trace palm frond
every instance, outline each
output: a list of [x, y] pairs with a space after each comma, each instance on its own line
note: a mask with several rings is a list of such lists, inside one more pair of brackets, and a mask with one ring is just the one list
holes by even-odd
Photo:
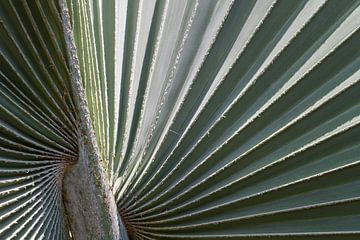
[[0, 6], [0, 142], [0, 239], [68, 239], [68, 232], [66, 226], [67, 222], [62, 203], [62, 177], [66, 168], [77, 158], [76, 122], [67, 66], [61, 25], [57, 7], [54, 1], [39, 2], [15, 1], [1, 1]]
[[[67, 0], [83, 85], [101, 159], [116, 200], [117, 207], [131, 239], [265, 239], [357, 239], [360, 235], [359, 221], [360, 217], [360, 93], [360, 0], [267, 1], [199, 0], [172, 1], [168, 0], [110, 1]], [[71, 92], [65, 44], [57, 4], [51, 1], [8, 1], [0, 2], [1, 69], [0, 104], [0, 237], [68, 238], [61, 197], [61, 181], [65, 168], [78, 155], [76, 115], [73, 111], [75, 92]]]
[[[115, 191], [119, 209], [130, 232], [140, 239], [159, 239], [226, 238], [280, 236], [285, 237], [307, 236], [322, 237], [355, 235], [359, 233], [359, 157], [359, 106], [360, 77], [359, 38], [360, 14], [359, 1], [119, 1], [109, 5], [99, 2], [79, 1], [71, 4], [78, 53], [82, 58], [82, 75], [97, 134]], [[106, 50], [115, 47], [115, 51]]]

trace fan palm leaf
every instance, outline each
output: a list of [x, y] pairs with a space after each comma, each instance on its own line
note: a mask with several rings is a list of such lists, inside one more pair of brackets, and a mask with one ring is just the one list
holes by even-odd
[[235, 239], [357, 239], [360, 235], [360, 179], [359, 175], [360, 131], [360, 0], [269, 1], [224, 0], [94, 1], [90, 0], [26, 1], [3, 0], [0, 7], [0, 238], [91, 239]]

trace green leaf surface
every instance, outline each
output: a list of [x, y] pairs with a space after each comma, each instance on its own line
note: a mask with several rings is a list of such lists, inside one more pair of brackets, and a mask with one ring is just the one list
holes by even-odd
[[0, 239], [68, 239], [67, 222], [62, 201], [62, 177], [66, 168], [77, 156], [76, 122], [73, 102], [71, 94], [64, 44], [57, 5], [54, 1], [5, 1], [0, 2], [0, 156]]
[[[280, 1], [264, 0], [255, 1], [235, 0], [108, 0], [67, 0], [83, 85], [102, 164], [113, 192], [121, 219], [131, 239], [360, 239], [360, 233], [360, 29], [360, 0], [310, 0]], [[70, 77], [66, 60], [66, 50], [57, 3], [52, 1], [21, 1], [3, 0], [0, 6], [0, 238], [27, 239], [67, 239], [68, 235], [61, 194], [64, 170], [77, 156], [77, 123]]]

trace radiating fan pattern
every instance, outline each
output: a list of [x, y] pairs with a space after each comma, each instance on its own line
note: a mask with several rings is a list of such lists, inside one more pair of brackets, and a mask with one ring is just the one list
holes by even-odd
[[57, 7], [54, 1], [19, 1], [5, 0], [0, 2], [0, 239], [67, 239], [68, 235], [62, 202], [61, 186], [63, 173], [68, 165], [77, 158], [77, 148], [76, 125], [73, 103], [71, 97], [62, 30]]
[[345, 234], [338, 238], [359, 237], [360, 199], [359, 155], [360, 151], [360, 67], [360, 1], [192, 1], [69, 1], [84, 84], [102, 153], [107, 162], [119, 209], [130, 233], [136, 239], [155, 239], [230, 238], [275, 236], [291, 238], [313, 235], [326, 239], [333, 234]]
[[[83, 83], [100, 153], [121, 215], [131, 239], [306, 239], [360, 239], [360, 0], [258, 1], [234, 0], [67, 0]], [[0, 2], [0, 112], [0, 237], [60, 239], [68, 237], [61, 200], [61, 181], [64, 170], [77, 156], [76, 123], [69, 77], [57, 4], [52, 1], [19, 1], [5, 0]]]

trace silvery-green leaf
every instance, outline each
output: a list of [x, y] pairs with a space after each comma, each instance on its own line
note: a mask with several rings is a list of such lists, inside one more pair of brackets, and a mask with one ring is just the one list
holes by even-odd
[[[0, 6], [0, 238], [29, 239], [60, 239], [69, 237], [62, 197], [64, 170], [80, 155], [79, 160], [89, 157], [90, 167], [100, 165], [107, 173], [103, 180], [108, 182], [117, 204], [120, 239], [156, 239], [357, 239], [360, 235], [360, 179], [359, 175], [360, 131], [360, 0], [294, 0], [260, 0], [256, 1], [234, 0], [92, 0], [28, 1], [3, 0]], [[86, 141], [78, 148], [79, 128], [85, 127], [88, 135], [81, 135]], [[77, 102], [82, 100], [82, 86], [87, 103], [79, 109]], [[71, 32], [63, 31], [66, 24], [71, 24]], [[70, 23], [63, 14], [68, 9], [70, 16]], [[92, 120], [82, 124], [79, 119]]]

